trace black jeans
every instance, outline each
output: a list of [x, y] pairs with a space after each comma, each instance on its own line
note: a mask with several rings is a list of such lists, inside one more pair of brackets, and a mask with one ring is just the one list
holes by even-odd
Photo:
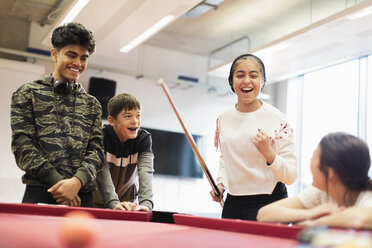
[[224, 218], [250, 220], [256, 221], [257, 214], [259, 209], [264, 206], [271, 203], [284, 198], [288, 197], [286, 187], [283, 183], [279, 182], [276, 186], [272, 194], [251, 195], [245, 196], [235, 196], [228, 194], [224, 204], [224, 207], [222, 213], [222, 218]]
[[[51, 193], [47, 192], [47, 187], [40, 186], [26, 185], [26, 187], [24, 195], [22, 201], [22, 203], [39, 203], [54, 204], [58, 204], [53, 197]], [[81, 200], [81, 207], [93, 207], [93, 196], [92, 192], [82, 192], [80, 190], [78, 194]]]

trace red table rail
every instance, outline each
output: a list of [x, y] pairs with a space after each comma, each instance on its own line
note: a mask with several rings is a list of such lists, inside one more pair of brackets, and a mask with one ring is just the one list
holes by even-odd
[[260, 222], [243, 220], [223, 219], [219, 219], [203, 217], [194, 216], [181, 214], [174, 214], [173, 216], [175, 224], [186, 225], [196, 227], [206, 228], [210, 229], [236, 232], [254, 234], [266, 236], [282, 238], [291, 239], [296, 239], [297, 235], [304, 228], [301, 226], [290, 226], [283, 224], [264, 223]]
[[54, 216], [63, 216], [68, 213], [72, 211], [86, 211], [88, 212], [98, 219], [107, 219], [122, 220], [145, 221], [150, 221], [152, 213], [150, 212], [126, 211], [121, 211], [115, 210], [94, 208], [76, 207], [71, 207], [56, 205], [45, 205], [29, 204], [7, 203], [0, 203], [0, 213], [26, 214], [29, 215]]

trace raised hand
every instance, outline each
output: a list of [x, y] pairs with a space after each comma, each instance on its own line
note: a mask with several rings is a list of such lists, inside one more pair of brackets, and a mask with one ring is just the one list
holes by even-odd
[[258, 129], [258, 131], [253, 139], [253, 143], [259, 152], [260, 152], [267, 162], [267, 163], [272, 164], [276, 156], [276, 154], [272, 147], [271, 146], [271, 141], [270, 136], [268, 136], [263, 130], [259, 129]]

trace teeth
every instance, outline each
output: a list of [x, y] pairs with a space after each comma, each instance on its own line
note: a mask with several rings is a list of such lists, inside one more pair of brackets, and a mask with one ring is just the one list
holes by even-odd
[[254, 88], [242, 88], [242, 90], [247, 91], [249, 91], [253, 89]]
[[71, 68], [70, 70], [77, 72], [80, 72], [78, 71], [80, 70], [76, 69]]

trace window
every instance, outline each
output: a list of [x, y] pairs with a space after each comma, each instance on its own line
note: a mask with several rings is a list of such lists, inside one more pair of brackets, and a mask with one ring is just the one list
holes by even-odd
[[[287, 85], [287, 95], [286, 104], [287, 108], [286, 113], [288, 120], [294, 131], [294, 139], [296, 146], [296, 155], [298, 159], [301, 158], [301, 127], [302, 107], [303, 99], [302, 95], [303, 91], [303, 76], [299, 76], [299, 77], [288, 80]], [[298, 169], [299, 173], [296, 182], [292, 185], [287, 187], [289, 196], [295, 195], [297, 192], [301, 181], [301, 167], [299, 163]]]
[[354, 135], [358, 135], [358, 104], [359, 60], [354, 60], [349, 62], [337, 65], [303, 75], [303, 98], [302, 121], [301, 144], [301, 157], [299, 161], [301, 168], [301, 185], [300, 190], [312, 183], [312, 176], [310, 170], [310, 161], [313, 152], [322, 137], [330, 132], [343, 131]]
[[[370, 154], [372, 154], [372, 56], [369, 56], [367, 62], [368, 66], [367, 67], [367, 71], [366, 75], [368, 79], [367, 84], [367, 130], [366, 129], [367, 142], [370, 150]], [[370, 177], [372, 177], [372, 170], [370, 170], [369, 173]], [[368, 126], [369, 127], [371, 128], [368, 129]]]

